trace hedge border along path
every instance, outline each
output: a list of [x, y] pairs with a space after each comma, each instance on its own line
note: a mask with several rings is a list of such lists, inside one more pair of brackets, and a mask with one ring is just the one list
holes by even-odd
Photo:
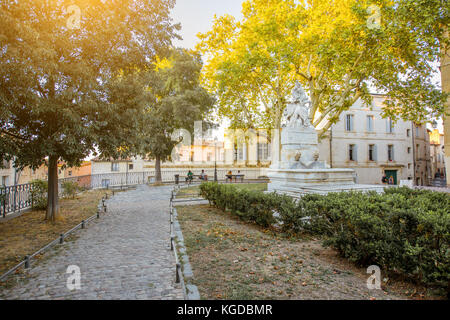
[[[202, 195], [213, 205], [220, 209], [229, 211], [243, 220], [267, 227], [279, 222], [284, 232], [293, 234], [306, 233], [322, 236], [326, 245], [337, 249], [342, 256], [359, 265], [378, 265], [383, 269], [406, 277], [417, 282], [446, 291], [448, 296], [450, 289], [450, 194], [404, 188], [389, 189], [383, 194], [354, 192], [332, 193], [325, 195], [309, 194], [296, 201], [287, 196], [239, 190], [230, 185], [221, 185], [214, 183], [205, 183], [200, 186]], [[274, 217], [273, 211], [278, 212], [279, 216]], [[304, 217], [310, 217], [310, 221], [305, 221]]]

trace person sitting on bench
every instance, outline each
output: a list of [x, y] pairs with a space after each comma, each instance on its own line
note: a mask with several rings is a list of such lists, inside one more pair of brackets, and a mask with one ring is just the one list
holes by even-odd
[[199, 177], [200, 180], [207, 181], [207, 176], [204, 171], [203, 169]]
[[227, 173], [226, 177], [227, 179], [225, 180], [232, 182], [232, 171], [231, 170]]
[[193, 178], [193, 173], [189, 170], [188, 174], [187, 172], [186, 182], [192, 182]]

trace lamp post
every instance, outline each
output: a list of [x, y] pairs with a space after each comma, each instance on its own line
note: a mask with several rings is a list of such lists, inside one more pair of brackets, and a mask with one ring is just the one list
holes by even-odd
[[216, 182], [218, 181], [217, 176], [217, 149], [216, 151], [217, 147], [217, 137], [214, 138], [215, 155], [215, 162], [214, 177], [214, 181]]

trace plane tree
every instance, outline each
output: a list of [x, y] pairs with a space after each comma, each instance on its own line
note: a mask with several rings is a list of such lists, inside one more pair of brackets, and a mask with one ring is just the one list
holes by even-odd
[[[132, 96], [136, 89], [129, 76], [138, 68], [142, 69], [151, 64], [157, 55], [164, 55], [180, 27], [172, 23], [169, 13], [175, 1], [124, 0], [120, 1], [107, 1], [93, 0], [77, 2], [81, 14], [75, 24], [73, 14], [68, 8], [72, 1], [53, 0], [43, 1], [17, 1], [7, 0], [0, 3], [0, 17], [2, 24], [0, 31], [0, 160], [14, 160], [14, 165], [19, 169], [28, 166], [35, 169], [45, 163], [48, 167], [48, 204], [45, 218], [54, 222], [59, 216], [58, 189], [58, 162], [62, 161], [70, 166], [76, 166], [88, 155], [99, 152], [106, 156], [118, 157], [132, 151], [127, 145], [130, 133], [138, 129], [135, 119], [142, 111], [145, 105], [142, 101], [134, 100]], [[120, 92], [126, 104], [110, 103]], [[121, 77], [126, 80], [117, 81]]]
[[372, 101], [370, 93], [375, 91], [387, 95], [383, 109], [385, 117], [421, 122], [443, 115], [445, 96], [433, 82], [435, 71], [433, 64], [438, 62], [441, 54], [439, 45], [443, 40], [443, 28], [448, 20], [448, 8], [443, 1], [380, 0], [376, 1], [338, 0], [334, 1], [322, 0], [306, 1], [284, 0], [246, 0], [242, 8], [243, 18], [239, 21], [229, 15], [216, 17], [210, 31], [199, 35], [198, 51], [208, 57], [203, 72], [203, 80], [208, 89], [218, 97], [219, 114], [234, 120], [251, 113], [246, 110], [259, 109], [255, 114], [259, 125], [268, 128], [280, 128], [281, 116], [296, 80], [300, 81], [310, 95], [312, 106], [310, 116], [315, 126], [323, 136], [332, 124], [337, 122], [341, 113], [349, 108], [360, 98], [368, 107]]

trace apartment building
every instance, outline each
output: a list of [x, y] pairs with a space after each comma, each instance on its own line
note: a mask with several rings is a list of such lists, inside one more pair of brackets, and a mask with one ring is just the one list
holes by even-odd
[[412, 138], [414, 150], [414, 175], [415, 185], [422, 186], [426, 186], [430, 184], [432, 177], [431, 170], [430, 147], [430, 140], [429, 131], [424, 124], [419, 124], [413, 123], [412, 126], [414, 132]]
[[389, 118], [382, 118], [382, 104], [385, 96], [379, 95], [373, 95], [373, 104], [367, 108], [359, 99], [348, 111], [341, 113], [339, 121], [330, 128], [327, 137], [321, 140], [320, 145], [321, 160], [325, 160], [334, 168], [350, 168], [356, 170], [356, 183], [367, 184], [381, 184], [383, 175], [391, 177], [395, 184], [400, 184], [400, 180], [413, 180], [416, 185], [428, 185], [430, 175], [429, 140], [425, 125], [416, 125], [411, 122], [400, 120], [396, 122]]
[[438, 129], [435, 128], [433, 131], [429, 132], [430, 138], [430, 150], [431, 170], [431, 174], [432, 178], [444, 177], [446, 172], [445, 167], [444, 134], [440, 133]]

